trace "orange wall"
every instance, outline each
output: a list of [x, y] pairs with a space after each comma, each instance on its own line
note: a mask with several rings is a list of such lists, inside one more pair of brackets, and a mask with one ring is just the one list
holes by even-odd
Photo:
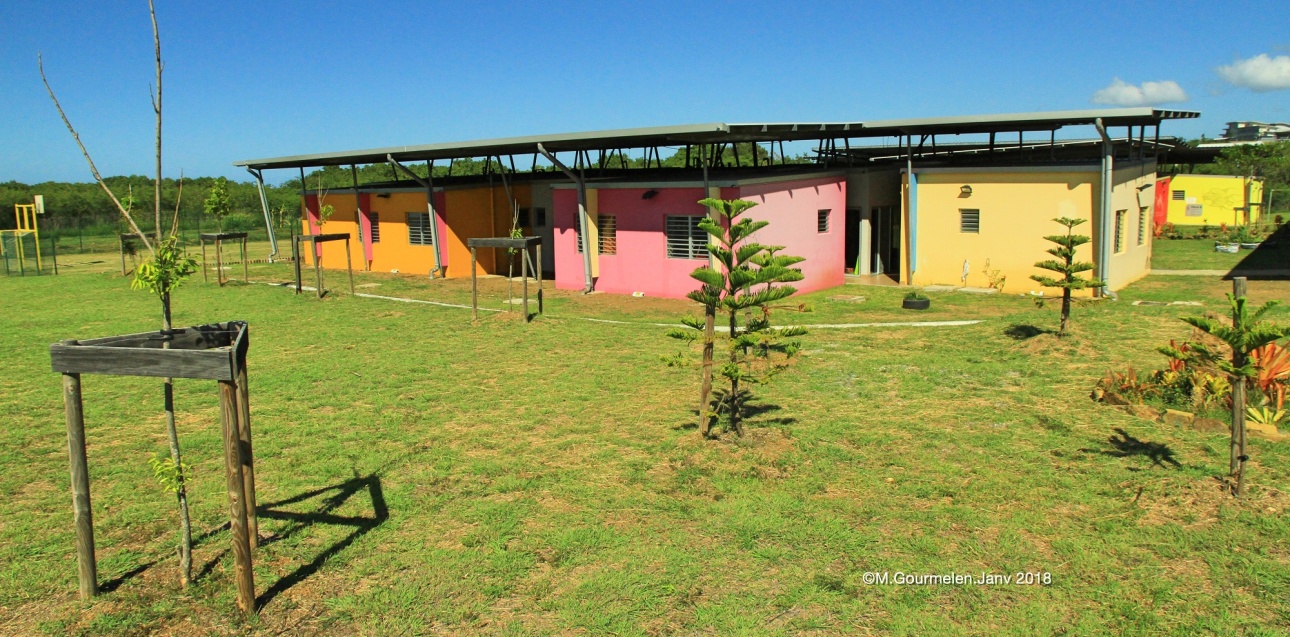
[[[465, 240], [472, 238], [508, 236], [512, 218], [506, 191], [499, 179], [491, 189], [487, 186], [449, 190], [436, 193], [436, 210], [444, 221], [439, 228], [448, 277], [469, 277], [470, 252]], [[425, 195], [421, 192], [371, 193], [370, 210], [378, 214], [380, 240], [373, 245], [372, 271], [397, 271], [404, 273], [428, 273], [434, 262], [432, 246], [411, 245], [408, 240], [407, 212], [427, 212]], [[355, 269], [362, 270], [363, 257], [357, 234], [357, 218], [353, 196], [349, 193], [328, 193], [322, 202], [337, 209], [323, 229], [323, 233], [347, 233], [351, 235], [350, 248]], [[482, 274], [505, 274], [505, 257], [490, 249], [478, 250], [477, 273]], [[321, 243], [324, 268], [345, 268], [345, 242]], [[512, 185], [512, 191], [520, 208], [531, 207], [531, 185]], [[302, 232], [311, 231], [307, 220], [301, 219]], [[311, 255], [304, 254], [304, 263], [312, 265]], [[313, 207], [310, 196], [303, 205]]]

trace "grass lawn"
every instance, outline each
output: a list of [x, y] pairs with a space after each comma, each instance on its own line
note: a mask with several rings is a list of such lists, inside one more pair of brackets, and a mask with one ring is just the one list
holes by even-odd
[[[659, 362], [679, 346], [657, 326], [694, 309], [684, 302], [549, 290], [546, 315], [525, 326], [515, 313], [485, 313], [473, 324], [468, 310], [348, 296], [344, 274], [331, 272], [324, 301], [268, 285], [189, 284], [176, 294], [176, 325], [242, 318], [251, 324], [250, 382], [263, 542], [254, 559], [261, 614], [246, 622], [235, 611], [217, 405], [211, 381], [176, 381], [180, 432], [192, 473], [196, 584], [177, 589], [174, 500], [152, 478], [147, 458], [167, 452], [159, 381], [86, 375], [84, 393], [100, 584], [111, 590], [87, 604], [78, 601], [61, 386], [49, 367], [48, 343], [153, 329], [159, 313], [156, 301], [110, 273], [0, 280], [4, 327], [0, 331], [0, 423], [0, 633], [9, 634], [709, 634], [1280, 634], [1290, 619], [1290, 445], [1251, 439], [1250, 497], [1237, 501], [1223, 494], [1227, 439], [1140, 419], [1088, 400], [1091, 384], [1109, 368], [1163, 366], [1155, 346], [1190, 333], [1178, 316], [1223, 309], [1229, 283], [1195, 277], [1152, 277], [1122, 292], [1120, 301], [1079, 304], [1069, 339], [1055, 340], [1056, 309], [1016, 297], [936, 293], [928, 313], [899, 310], [902, 289], [852, 286], [806, 296], [814, 313], [781, 315], [793, 324], [982, 319], [976, 326], [814, 329], [793, 369], [761, 389], [747, 438], [701, 441], [693, 425], [699, 373]], [[360, 272], [363, 292], [468, 304], [468, 282]], [[1051, 584], [982, 586], [865, 584], [864, 573], [1051, 575]], [[1290, 281], [1251, 281], [1253, 299], [1290, 298]], [[485, 279], [480, 305], [501, 309], [507, 282]], [[290, 270], [281, 264], [252, 266], [252, 279], [286, 281]], [[1203, 301], [1205, 307], [1131, 306], [1135, 299]], [[838, 294], [866, 296], [862, 304], [828, 300]]]
[[[1152, 269], [1175, 270], [1235, 270], [1238, 276], [1241, 270], [1290, 270], [1290, 240], [1283, 239], [1275, 245], [1262, 246], [1254, 250], [1241, 250], [1237, 253], [1221, 253], [1214, 250], [1214, 240], [1190, 239], [1158, 239], [1153, 243]], [[1283, 232], [1280, 236], [1286, 236], [1290, 233]]]

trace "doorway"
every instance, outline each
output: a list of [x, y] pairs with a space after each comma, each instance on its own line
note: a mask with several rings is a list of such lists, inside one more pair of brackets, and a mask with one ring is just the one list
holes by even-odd
[[900, 248], [901, 224], [900, 206], [883, 206], [872, 208], [872, 230], [870, 241], [872, 258], [871, 269], [872, 274], [883, 274], [899, 280], [901, 252]]

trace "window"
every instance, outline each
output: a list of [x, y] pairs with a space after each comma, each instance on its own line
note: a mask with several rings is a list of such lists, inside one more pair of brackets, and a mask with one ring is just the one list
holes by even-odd
[[522, 228], [525, 227], [530, 227], [530, 218], [531, 216], [529, 208], [519, 208], [517, 217], [518, 221], [517, 226]]
[[409, 238], [409, 244], [414, 245], [433, 245], [432, 236], [430, 226], [429, 213], [407, 213], [407, 222]]
[[545, 208], [540, 207], [532, 209], [533, 228], [542, 228], [546, 227], [546, 212]]
[[[598, 254], [605, 255], [616, 255], [616, 217], [611, 215], [598, 215], [596, 221], [598, 244]], [[582, 254], [583, 242], [580, 224], [575, 224], [575, 231], [577, 238], [577, 252]]]
[[1145, 244], [1147, 228], [1148, 207], [1141, 207], [1138, 216], [1138, 226], [1137, 245], [1141, 246]]
[[979, 210], [973, 209], [960, 209], [960, 229], [961, 233], [979, 233]]
[[366, 215], [370, 223], [370, 243], [378, 243], [380, 240], [379, 213], [373, 212], [368, 212]]
[[1127, 214], [1127, 210], [1118, 210], [1115, 212], [1114, 229], [1114, 240], [1113, 249], [1114, 253], [1119, 253], [1123, 252], [1125, 248], [1124, 241], [1124, 231], [1125, 217]]
[[829, 231], [830, 214], [831, 210], [826, 209], [817, 211], [817, 233], [828, 233]]
[[699, 222], [706, 217], [696, 215], [684, 216], [670, 216], [666, 216], [665, 227], [668, 258], [689, 259], [706, 259], [708, 255], [707, 248], [709, 234], [698, 226]]
[[1171, 192], [1172, 200], [1177, 201], [1185, 201], [1186, 197], [1184, 190], [1174, 190]]

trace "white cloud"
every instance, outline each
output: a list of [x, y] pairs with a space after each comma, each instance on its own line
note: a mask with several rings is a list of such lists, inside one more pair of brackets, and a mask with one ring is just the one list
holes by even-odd
[[1172, 102], [1182, 102], [1188, 100], [1188, 96], [1178, 83], [1171, 80], [1156, 82], [1145, 82], [1140, 86], [1136, 86], [1115, 78], [1110, 85], [1097, 91], [1092, 97], [1091, 101], [1096, 104], [1101, 104], [1119, 106], [1149, 106]]
[[1230, 84], [1240, 87], [1244, 87], [1256, 92], [1263, 92], [1286, 89], [1290, 89], [1290, 56], [1282, 55], [1271, 57], [1267, 54], [1261, 54], [1251, 58], [1237, 61], [1232, 64], [1218, 67], [1217, 72]]

